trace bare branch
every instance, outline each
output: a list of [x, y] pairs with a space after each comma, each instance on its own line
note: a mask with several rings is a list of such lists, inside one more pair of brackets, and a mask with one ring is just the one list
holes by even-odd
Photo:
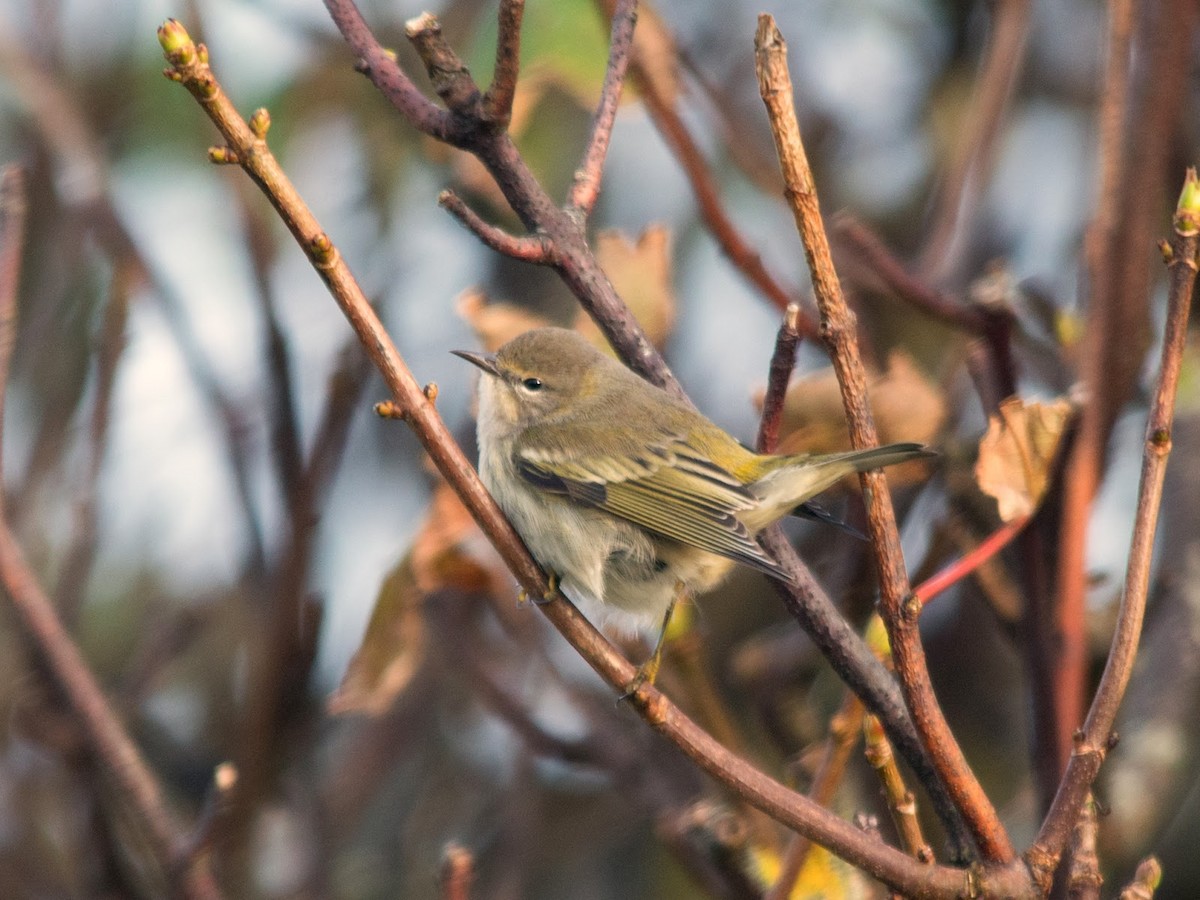
[[1075, 736], [1074, 747], [1054, 801], [1027, 856], [1036, 876], [1048, 883], [1064, 851], [1081, 808], [1109, 748], [1115, 716], [1133, 669], [1143, 621], [1154, 539], [1167, 460], [1170, 451], [1175, 399], [1187, 336], [1187, 324], [1197, 276], [1197, 252], [1200, 247], [1200, 185], [1194, 169], [1189, 169], [1177, 210], [1168, 263], [1170, 286], [1160, 365], [1148, 419], [1135, 522], [1118, 620], [1105, 667], [1084, 726]]
[[439, 194], [438, 203], [474, 234], [487, 246], [505, 256], [538, 265], [547, 265], [553, 262], [553, 244], [543, 235], [514, 236], [485, 221], [454, 192], [448, 189]]
[[[920, 604], [912, 599], [885, 475], [877, 471], [860, 474], [879, 577], [884, 620], [888, 626], [896, 669], [913, 723], [938, 774], [962, 812], [985, 860], [1007, 864], [1017, 858], [1002, 823], [967, 763], [946, 722], [932, 690], [917, 627]], [[814, 291], [822, 318], [822, 329], [843, 395], [854, 448], [874, 447], [878, 442], [866, 394], [866, 375], [856, 347], [854, 318], [842, 294], [822, 224], [815, 186], [802, 144], [786, 57], [786, 46], [771, 16], [760, 16], [755, 44], [760, 90], [769, 115], [789, 199], [812, 274]]]
[[[78, 649], [55, 612], [55, 606], [38, 583], [19, 546], [0, 501], [0, 579], [23, 631], [34, 644], [79, 720], [89, 744], [103, 769], [115, 779], [146, 827], [153, 852], [162, 871], [170, 875], [185, 843], [165, 804], [159, 784], [109, 704]], [[24, 236], [25, 199], [23, 172], [14, 166], [0, 173], [0, 398], [6, 393], [16, 321], [16, 294]], [[205, 860], [198, 860], [184, 872], [179, 888], [190, 898], [217, 898], [221, 895]]]
[[480, 118], [482, 99], [479, 89], [465, 64], [444, 38], [439, 21], [430, 13], [426, 12], [406, 22], [405, 33], [425, 64], [428, 76], [435, 90], [452, 113], [465, 118]]
[[498, 15], [498, 30], [495, 63], [492, 83], [484, 94], [481, 115], [496, 126], [507, 127], [511, 118], [512, 106], [519, 74], [521, 27], [524, 9], [524, 0], [501, 0]]
[[801, 311], [798, 303], [787, 306], [777, 337], [769, 367], [768, 380], [763, 402], [763, 407], [756, 444], [759, 453], [774, 453], [778, 445], [780, 424], [788, 384], [795, 365], [796, 354], [800, 336], [798, 329]]
[[[26, 231], [27, 201], [25, 172], [20, 166], [8, 165], [0, 173], [0, 428], [3, 422], [7, 382], [16, 335], [17, 321], [17, 296]], [[0, 504], [3, 504], [4, 484], [0, 477]], [[0, 456], [0, 472], [4, 471]]]
[[325, 0], [326, 8], [341, 34], [359, 56], [358, 67], [388, 99], [418, 129], [429, 136], [455, 144], [460, 138], [452, 116], [429, 100], [412, 82], [399, 66], [394, 55], [376, 42], [360, 12], [352, 0]]
[[604, 163], [606, 157], [627, 68], [632, 50], [634, 32], [637, 16], [637, 0], [619, 0], [612, 19], [609, 58], [599, 104], [593, 119], [589, 140], [569, 194], [567, 208], [573, 211], [582, 219], [588, 218], [599, 195]]
[[445, 847], [442, 858], [442, 866], [440, 875], [442, 900], [470, 900], [475, 878], [473, 854], [460, 844], [452, 843]]
[[968, 226], [988, 183], [995, 155], [997, 141], [1026, 56], [1031, 2], [1027, 0], [999, 0], [991, 5], [992, 22], [986, 54], [976, 82], [974, 95], [950, 171], [939, 188], [921, 261], [921, 270], [937, 281], [950, 277], [957, 271], [969, 238]]

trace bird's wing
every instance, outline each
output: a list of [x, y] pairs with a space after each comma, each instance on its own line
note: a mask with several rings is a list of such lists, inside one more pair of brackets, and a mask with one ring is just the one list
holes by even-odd
[[731, 474], [692, 451], [684, 442], [674, 438], [650, 447], [642, 446], [639, 453], [587, 458], [567, 455], [556, 447], [523, 445], [515, 454], [516, 471], [533, 486], [620, 517], [662, 537], [714, 553], [777, 576], [782, 575], [777, 563], [759, 546], [737, 514], [755, 505], [757, 499]]

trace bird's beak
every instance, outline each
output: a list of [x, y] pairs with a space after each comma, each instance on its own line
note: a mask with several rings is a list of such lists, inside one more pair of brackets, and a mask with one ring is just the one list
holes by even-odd
[[486, 354], [469, 351], [457, 350], [452, 350], [451, 353], [473, 364], [491, 376], [499, 376], [499, 371], [496, 364], [496, 357], [492, 354]]

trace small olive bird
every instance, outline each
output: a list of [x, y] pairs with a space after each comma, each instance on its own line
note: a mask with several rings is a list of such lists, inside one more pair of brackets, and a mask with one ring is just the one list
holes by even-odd
[[478, 421], [481, 478], [537, 560], [594, 622], [608, 621], [628, 629], [662, 621], [655, 650], [628, 688], [629, 693], [656, 676], [670, 613], [682, 593], [701, 593], [716, 586], [738, 562], [785, 581], [787, 576], [754, 536], [847, 475], [934, 454], [913, 442], [825, 455], [761, 455], [750, 450], [681, 399], [649, 383], [569, 329], [539, 328], [517, 336], [493, 354], [453, 351], [481, 369]]

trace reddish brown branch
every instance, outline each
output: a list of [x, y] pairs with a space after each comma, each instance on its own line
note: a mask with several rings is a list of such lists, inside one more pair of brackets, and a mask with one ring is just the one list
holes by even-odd
[[609, 57], [599, 103], [593, 119], [589, 138], [580, 167], [577, 169], [567, 202], [567, 208], [584, 219], [589, 216], [599, 195], [604, 163], [611, 140], [613, 127], [632, 50], [634, 33], [637, 17], [637, 0], [618, 0], [611, 22]]
[[[891, 500], [884, 475], [877, 471], [860, 475], [879, 578], [884, 619], [888, 626], [896, 670], [909, 712], [927, 754], [967, 823], [984, 859], [1005, 864], [1016, 857], [1006, 832], [958, 746], [933, 693], [917, 627], [920, 604], [911, 596]], [[760, 90], [769, 115], [789, 199], [811, 271], [814, 291], [822, 317], [821, 326], [842, 392], [854, 447], [860, 448], [878, 445], [866, 392], [866, 376], [855, 341], [855, 320], [842, 294], [822, 223], [816, 190], [800, 136], [784, 42], [771, 16], [764, 14], [760, 16], [755, 44]]]
[[[1131, 66], [1126, 33], [1128, 12], [1120, 5], [1112, 7], [1110, 62], [1105, 85], [1118, 93], [1102, 107], [1101, 183], [1096, 214], [1085, 242], [1087, 323], [1081, 376], [1088, 399], [1082, 411], [1079, 432], [1065, 468], [1057, 558], [1055, 629], [1045, 644], [1059, 649], [1046, 665], [1052, 680], [1054, 719], [1060, 726], [1053, 739], [1060, 774], [1073, 751], [1073, 733], [1083, 719], [1088, 677], [1086, 618], [1086, 543], [1093, 501], [1104, 473], [1109, 439], [1120, 410], [1135, 392], [1150, 339], [1150, 248], [1158, 228], [1159, 204], [1173, 134], [1179, 119], [1192, 39], [1197, 25], [1197, 6], [1187, 0], [1140, 7], [1142, 18], [1137, 50], [1145, 65]], [[1118, 87], [1119, 67], [1131, 84], [1123, 91]]]
[[923, 582], [913, 590], [913, 595], [922, 604], [928, 603], [939, 594], [969, 575], [990, 560], [1013, 540], [1023, 529], [1029, 520], [1027, 516], [1005, 524], [963, 557], [943, 569]]
[[486, 245], [497, 252], [515, 259], [539, 265], [549, 265], [552, 261], [552, 244], [542, 235], [517, 236], [512, 235], [485, 221], [454, 192], [447, 189], [439, 194], [437, 202]]
[[1159, 370], [1148, 419], [1134, 528], [1119, 615], [1108, 658], [1084, 726], [1076, 733], [1073, 749], [1057, 793], [1036, 840], [1026, 855], [1036, 877], [1047, 885], [1062, 856], [1087, 795], [1108, 750], [1115, 716], [1133, 669], [1143, 621], [1153, 547], [1167, 459], [1170, 451], [1175, 398], [1187, 335], [1187, 324], [1197, 276], [1197, 251], [1200, 246], [1200, 188], [1194, 169], [1189, 171], [1177, 211], [1169, 262], [1170, 288]]
[[759, 453], [774, 453], [778, 445], [780, 425], [788, 383], [795, 365], [796, 354], [800, 338], [798, 327], [801, 312], [798, 304], [790, 304], [786, 309], [777, 337], [769, 368], [767, 385], [764, 396], [756, 447]]
[[470, 851], [458, 844], [452, 843], [444, 847], [440, 879], [442, 900], [470, 900], [475, 878], [474, 858]]
[[493, 80], [483, 97], [482, 114], [487, 120], [500, 127], [508, 127], [519, 74], [521, 34], [521, 26], [524, 9], [524, 0], [501, 0], [498, 13], [498, 31]]
[[935, 319], [955, 328], [977, 336], [982, 336], [985, 329], [984, 317], [978, 309], [960, 302], [933, 288], [923, 280], [909, 273], [878, 236], [851, 214], [843, 212], [834, 216], [832, 224], [837, 239], [845, 243], [882, 282], [885, 287], [906, 303]]
[[[23, 168], [10, 164], [0, 171], [0, 428], [2, 426], [7, 392], [5, 388], [16, 338], [17, 316], [17, 298], [25, 239], [27, 211], [26, 177]], [[4, 482], [0, 477], [0, 509], [4, 499]], [[0, 472], [3, 472], [2, 455], [0, 455]]]
[[[663, 59], [645, 59], [647, 48], [635, 42], [630, 63], [630, 73], [652, 121], [681, 166], [694, 194], [701, 217], [724, 254], [739, 272], [780, 310], [785, 310], [796, 298], [796, 288], [786, 287], [768, 271], [758, 251], [741, 233], [726, 211], [712, 170], [679, 113], [671, 93], [671, 86], [661, 84], [656, 74], [663, 68]], [[809, 316], [801, 313], [797, 327], [806, 338], [816, 337], [816, 324]], [[615, 0], [602, 0], [601, 5], [610, 16]], [[662, 53], [662, 44], [671, 43], [663, 40], [653, 46]]]

